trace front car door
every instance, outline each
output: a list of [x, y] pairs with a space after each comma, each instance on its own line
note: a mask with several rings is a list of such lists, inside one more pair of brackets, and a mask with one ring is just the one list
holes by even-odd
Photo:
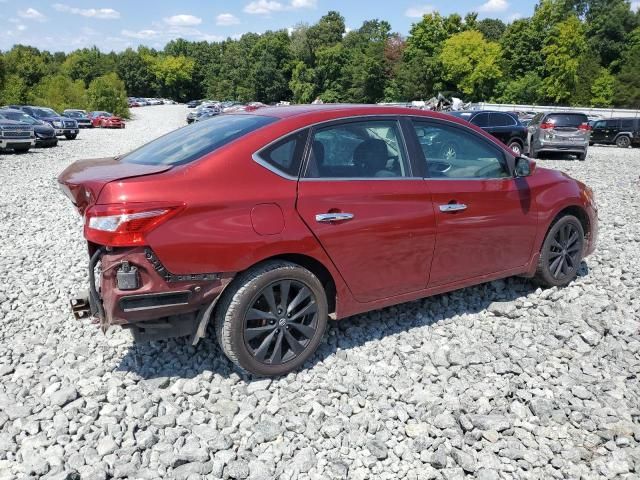
[[299, 181], [297, 207], [299, 214], [323, 247], [342, 276], [356, 300], [360, 302], [369, 302], [426, 288], [435, 242], [435, 217], [430, 195], [425, 188], [422, 178], [414, 174], [405, 147], [399, 123], [395, 117], [373, 117], [365, 119], [343, 120], [320, 125], [312, 130], [306, 165]]
[[600, 143], [606, 141], [606, 132], [607, 128], [605, 120], [600, 120], [594, 123], [590, 139], [592, 143]]
[[537, 228], [536, 209], [526, 178], [513, 178], [504, 151], [482, 136], [463, 126], [447, 121], [414, 119], [412, 125], [413, 140], [418, 142], [422, 161], [425, 165], [425, 182], [430, 192], [436, 214], [437, 231], [436, 244], [430, 275], [429, 288], [463, 282], [479, 277], [517, 269], [526, 265], [530, 260]]

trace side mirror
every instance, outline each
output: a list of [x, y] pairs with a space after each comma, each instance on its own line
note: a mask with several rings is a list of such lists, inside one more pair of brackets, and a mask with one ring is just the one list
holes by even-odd
[[514, 176], [517, 178], [530, 176], [535, 168], [535, 162], [526, 157], [521, 156], [516, 158], [515, 163]]

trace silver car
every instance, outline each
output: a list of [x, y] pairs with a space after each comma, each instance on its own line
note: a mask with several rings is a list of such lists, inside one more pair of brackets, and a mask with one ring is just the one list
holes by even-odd
[[530, 158], [537, 158], [544, 153], [566, 153], [576, 155], [579, 160], [584, 161], [587, 155], [591, 130], [586, 114], [575, 112], [548, 112], [537, 114], [528, 125], [529, 153]]

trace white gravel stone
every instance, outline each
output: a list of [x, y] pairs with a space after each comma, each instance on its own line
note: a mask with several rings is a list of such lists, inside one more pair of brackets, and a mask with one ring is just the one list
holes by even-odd
[[539, 165], [564, 171], [594, 188], [599, 206], [600, 228], [597, 252], [586, 260], [576, 281], [564, 289], [538, 289], [523, 278], [507, 279], [361, 315], [332, 324], [317, 354], [305, 369], [275, 380], [255, 379], [237, 374], [210, 337], [194, 348], [184, 339], [133, 346], [128, 332], [114, 329], [103, 335], [92, 325], [72, 320], [66, 299], [87, 288], [87, 259], [78, 216], [58, 187], [54, 177], [75, 159], [119, 155], [183, 124], [187, 111], [183, 105], [135, 108], [125, 130], [83, 130], [76, 141], [61, 141], [58, 148], [34, 150], [25, 155], [0, 154], [0, 474], [0, 478], [122, 478], [370, 479], [474, 478], [637, 478], [640, 474], [640, 281], [640, 150], [593, 146], [585, 163], [572, 160], [538, 160]]

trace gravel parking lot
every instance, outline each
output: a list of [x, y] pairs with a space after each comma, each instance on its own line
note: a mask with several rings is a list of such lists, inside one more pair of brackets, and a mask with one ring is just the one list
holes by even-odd
[[507, 478], [640, 478], [640, 255], [640, 150], [592, 147], [587, 161], [541, 160], [539, 165], [560, 169], [592, 186], [600, 208], [600, 236], [597, 253], [585, 261], [578, 280], [565, 289], [538, 290], [522, 278], [495, 282], [359, 316], [332, 325], [320, 349], [306, 369], [276, 380], [247, 378], [235, 372], [210, 337], [194, 348], [182, 340], [132, 346], [128, 332], [114, 329], [103, 335], [92, 325], [72, 320], [67, 297], [86, 288], [86, 253], [78, 217], [57, 186], [54, 176], [75, 159], [120, 154], [185, 123], [185, 106], [140, 107], [125, 130], [83, 130], [76, 141], [62, 141], [57, 149], [34, 150], [25, 156], [0, 153], [0, 478], [95, 479], [119, 478], [350, 479]]

